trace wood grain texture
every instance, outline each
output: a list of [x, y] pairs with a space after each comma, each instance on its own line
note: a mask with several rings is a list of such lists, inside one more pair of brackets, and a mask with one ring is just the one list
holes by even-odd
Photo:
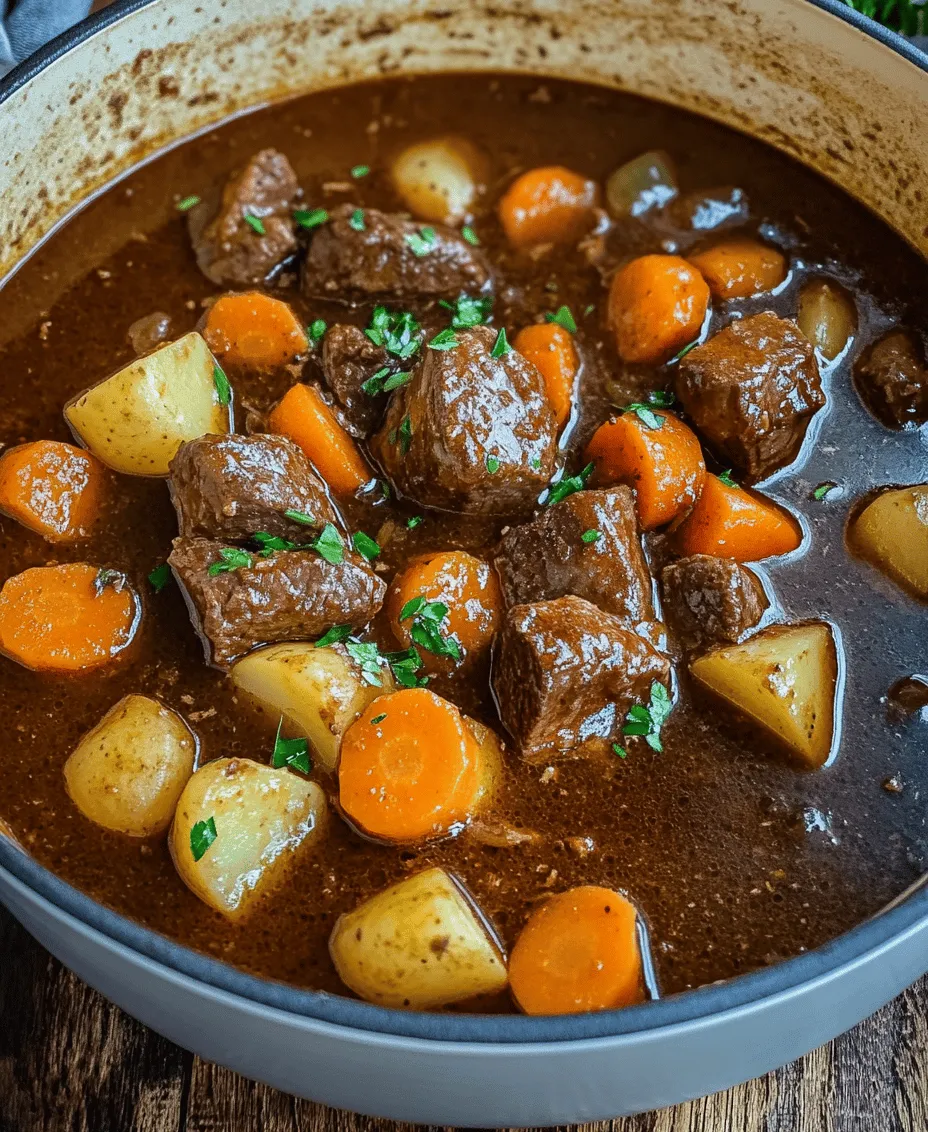
[[[64, 970], [0, 908], [0, 1132], [408, 1132], [411, 1127], [357, 1117], [294, 1098], [192, 1057], [128, 1017]], [[701, 1101], [654, 1113], [584, 1127], [583, 1132], [928, 1132], [928, 978], [847, 1035], [778, 1072]]]

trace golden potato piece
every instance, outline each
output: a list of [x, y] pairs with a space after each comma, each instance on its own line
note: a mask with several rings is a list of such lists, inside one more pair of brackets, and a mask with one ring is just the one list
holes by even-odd
[[206, 763], [190, 779], [179, 800], [169, 842], [172, 858], [181, 878], [196, 895], [213, 908], [230, 917], [241, 916], [259, 893], [266, 893], [278, 883], [299, 849], [309, 846], [323, 827], [326, 815], [326, 800], [319, 786], [286, 769], [278, 770], [247, 759], [225, 758]]
[[148, 837], [165, 832], [172, 821], [177, 801], [194, 770], [198, 743], [180, 716], [156, 700], [143, 695], [131, 694], [119, 701], [81, 741], [65, 763], [64, 776], [69, 795], [83, 815], [105, 828], [136, 837]]
[[364, 681], [361, 669], [341, 644], [320, 648], [306, 642], [275, 645], [250, 654], [234, 665], [230, 674], [236, 686], [253, 696], [273, 714], [282, 714], [294, 728], [309, 740], [322, 767], [331, 772], [335, 767], [342, 735], [369, 703], [380, 695], [393, 690], [393, 681], [388, 669], [381, 669], [381, 687]]
[[884, 491], [865, 508], [852, 523], [849, 538], [852, 547], [864, 558], [883, 571], [896, 583], [922, 600], [928, 600], [928, 483]]
[[485, 177], [486, 161], [474, 145], [464, 139], [456, 137], [442, 137], [409, 146], [394, 159], [391, 170], [394, 185], [410, 210], [417, 218], [449, 224], [460, 223], [473, 208]]
[[182, 443], [209, 433], [228, 433], [231, 429], [230, 406], [217, 387], [215, 377], [216, 363], [203, 338], [195, 331], [140, 358], [75, 398], [65, 408], [65, 419], [77, 437], [97, 458], [117, 471], [134, 475], [167, 476], [169, 463]]
[[392, 1007], [427, 1010], [502, 990], [507, 984], [506, 962], [500, 947], [459, 885], [441, 868], [433, 868], [410, 877], [370, 898], [336, 922], [330, 941], [330, 953], [341, 980], [361, 997], [376, 1004]]
[[716, 649], [692, 661], [689, 670], [695, 679], [742, 714], [774, 735], [809, 769], [818, 768], [828, 761], [833, 747], [838, 679], [837, 649], [832, 628], [826, 622], [773, 626], [738, 644]]

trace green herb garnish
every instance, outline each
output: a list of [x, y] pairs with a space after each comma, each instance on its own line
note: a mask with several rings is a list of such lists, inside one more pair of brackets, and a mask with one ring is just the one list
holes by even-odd
[[536, 455], [530, 458], [529, 462], [531, 467], [536, 470], [541, 470], [542, 462], [540, 457]]
[[512, 351], [513, 347], [508, 342], [504, 328], [500, 328], [496, 339], [490, 353], [492, 358], [498, 358]]
[[374, 344], [383, 348], [389, 353], [403, 360], [407, 359], [420, 349], [419, 333], [422, 328], [410, 312], [391, 312], [381, 305], [374, 308], [370, 324], [363, 332]]
[[739, 484], [732, 478], [732, 469], [727, 469], [720, 473], [717, 478], [725, 485], [732, 488], [738, 488]]
[[577, 325], [569, 307], [563, 304], [555, 313], [547, 313], [545, 316], [547, 322], [557, 324], [572, 334], [576, 333], [577, 329]]
[[400, 622], [412, 619], [410, 633], [414, 642], [438, 657], [447, 657], [460, 662], [461, 654], [459, 644], [453, 637], [444, 637], [441, 632], [441, 625], [448, 613], [448, 608], [444, 603], [435, 601], [429, 602], [423, 595], [409, 600], [400, 611]]
[[226, 406], [230, 404], [232, 396], [232, 391], [230, 383], [226, 375], [218, 363], [214, 361], [213, 370], [213, 379], [219, 405]]
[[626, 749], [617, 743], [613, 743], [612, 748], [613, 752], [620, 758], [624, 759], [627, 758], [627, 753]]
[[322, 225], [329, 219], [329, 212], [324, 208], [317, 208], [311, 210], [301, 209], [293, 211], [293, 217], [295, 221], [301, 228], [310, 230]]
[[376, 725], [384, 721], [387, 717], [387, 713], [381, 713], [371, 719], [370, 722], [371, 725]]
[[384, 392], [389, 392], [405, 384], [410, 380], [412, 376], [411, 372], [398, 372], [389, 376], [385, 381], [383, 387]]
[[352, 542], [354, 549], [368, 561], [372, 561], [379, 556], [381, 552], [381, 548], [376, 541], [363, 532], [356, 532], [352, 537]]
[[428, 684], [428, 676], [416, 676], [422, 665], [421, 656], [415, 646], [405, 650], [384, 654], [384, 658], [389, 665], [395, 681], [403, 687], [422, 687]]
[[410, 248], [417, 257], [422, 257], [430, 253], [435, 247], [437, 240], [436, 234], [434, 228], [428, 227], [423, 227], [416, 233], [410, 233], [405, 235], [405, 241]]
[[633, 412], [648, 429], [656, 430], [663, 427], [664, 417], [654, 411], [655, 408], [668, 408], [673, 404], [675, 399], [672, 393], [658, 390], [650, 392], [646, 403], [640, 402], [634, 402], [619, 410], [624, 413]]
[[590, 303], [584, 309], [583, 314], [585, 317], [588, 316], [596, 310], [595, 304]]
[[351, 167], [350, 174], [353, 179], [359, 179], [368, 175], [371, 171], [369, 166], [365, 164], [361, 164]]
[[341, 536], [335, 526], [331, 523], [326, 523], [321, 533], [316, 539], [309, 543], [310, 547], [331, 564], [340, 564], [344, 557], [344, 544]]
[[244, 220], [252, 229], [256, 234], [262, 237], [266, 235], [266, 228], [261, 218], [254, 214], [246, 211], [243, 215]]
[[296, 510], [287, 510], [283, 513], [287, 519], [302, 525], [309, 526], [316, 526], [316, 520], [310, 515]]
[[336, 625], [331, 628], [320, 638], [315, 643], [316, 648], [328, 647], [333, 644], [343, 641], [352, 634], [353, 627], [350, 625]]
[[247, 551], [234, 547], [224, 547], [219, 550], [220, 561], [212, 563], [208, 568], [208, 576], [215, 576], [242, 568], [251, 568], [253, 564], [253, 557]]
[[452, 312], [451, 327], [455, 329], [465, 329], [485, 323], [491, 311], [493, 303], [492, 297], [472, 298], [463, 293], [452, 303], [445, 300], [440, 300], [439, 305]]
[[667, 364], [672, 364], [677, 363], [700, 344], [699, 339], [697, 339], [682, 348]]
[[386, 379], [390, 372], [389, 367], [383, 367], [377, 371], [361, 385], [362, 392], [370, 396], [376, 396], [384, 391], [384, 384]]
[[269, 557], [277, 551], [299, 549], [299, 544], [282, 537], [273, 535], [267, 532], [257, 532], [251, 535], [251, 540], [259, 545], [259, 552], [262, 557]]
[[486, 466], [487, 470], [491, 475], [498, 473], [500, 466], [500, 460], [495, 456], [491, 455], [486, 457]]
[[172, 576], [171, 568], [167, 563], [163, 563], [152, 570], [148, 575], [148, 581], [156, 593], [159, 593], [170, 583]]
[[588, 529], [582, 533], [581, 538], [584, 543], [588, 544], [596, 542], [601, 536], [601, 531], [594, 529]]
[[326, 321], [320, 318], [313, 321], [307, 329], [308, 336], [311, 342], [315, 343], [322, 339], [325, 334], [327, 327]]
[[438, 350], [448, 350], [456, 348], [460, 343], [452, 329], [445, 329], [436, 334], [427, 344], [429, 349]]
[[650, 690], [650, 702], [648, 706], [639, 704], [632, 707], [626, 717], [627, 722], [623, 727], [623, 734], [630, 737], [638, 736], [643, 737], [648, 745], [658, 753], [662, 752], [661, 729], [671, 713], [673, 705], [669, 692], [661, 683], [653, 681]]
[[276, 770], [287, 766], [308, 775], [313, 770], [308, 750], [308, 743], [306, 738], [285, 739], [280, 736], [283, 722], [283, 716], [281, 716], [276, 733], [272, 756], [272, 765]]
[[362, 678], [368, 685], [382, 687], [382, 668], [384, 661], [375, 642], [362, 642], [352, 638], [346, 641], [345, 647], [349, 655], [360, 666]]
[[358, 232], [362, 232], [366, 230], [366, 226], [363, 209], [357, 208], [352, 213], [348, 221], [349, 227]]
[[826, 481], [818, 485], [811, 494], [816, 501], [822, 501], [826, 499], [829, 494], [839, 486], [835, 481]]
[[215, 820], [212, 816], [206, 820], [195, 822], [190, 831], [190, 846], [192, 855], [195, 862], [200, 860], [218, 836]]
[[594, 469], [594, 463], [589, 463], [576, 475], [563, 478], [550, 487], [548, 497], [544, 504], [550, 506], [555, 505], [571, 495], [584, 489], [586, 483]]
[[398, 437], [401, 456], [406, 456], [410, 450], [412, 438], [412, 428], [410, 416], [406, 415], [400, 425], [398, 432]]
[[461, 234], [464, 240], [473, 246], [479, 246], [480, 241], [475, 231], [471, 226], [466, 225], [461, 228]]
[[176, 205], [176, 209], [181, 212], [187, 212], [201, 202], [201, 198], [197, 195], [192, 194], [180, 200]]
[[420, 514], [409, 518], [406, 523], [407, 528], [411, 530], [416, 528], [423, 522], [423, 518]]

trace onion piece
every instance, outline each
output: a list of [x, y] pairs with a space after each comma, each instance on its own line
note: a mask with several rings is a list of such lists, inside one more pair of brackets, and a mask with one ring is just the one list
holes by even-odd
[[413, 214], [423, 220], [453, 224], [461, 221], [470, 213], [479, 194], [484, 191], [486, 160], [477, 148], [465, 139], [448, 136], [409, 146], [393, 160], [391, 174], [395, 188]]
[[841, 354], [857, 330], [857, 311], [853, 300], [843, 287], [829, 279], [816, 279], [804, 284], [800, 296], [797, 322], [802, 332], [827, 361], [831, 361]]
[[641, 215], [653, 208], [664, 206], [677, 196], [679, 190], [672, 160], [665, 151], [658, 150], [645, 152], [616, 169], [610, 176], [606, 184], [606, 198], [610, 212], [616, 218]]

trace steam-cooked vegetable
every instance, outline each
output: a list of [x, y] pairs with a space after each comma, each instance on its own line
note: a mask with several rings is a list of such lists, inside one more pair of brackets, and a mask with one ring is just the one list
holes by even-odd
[[319, 833], [327, 814], [325, 797], [320, 787], [289, 770], [272, 768], [247, 759], [223, 758], [203, 765], [188, 782], [178, 802], [169, 842], [172, 858], [183, 881], [202, 901], [231, 918], [244, 914], [253, 900], [279, 882], [299, 849], [307, 847]]
[[406, 879], [371, 898], [337, 921], [328, 946], [340, 979], [363, 999], [385, 1006], [426, 1010], [501, 991], [507, 984], [506, 962], [500, 947], [459, 885], [443, 869], [433, 868]]
[[65, 418], [78, 439], [99, 459], [121, 473], [149, 476], [167, 476], [168, 465], [182, 443], [208, 433], [224, 433], [231, 430], [228, 384], [219, 369], [203, 338], [195, 331], [139, 359], [76, 397], [65, 408]]
[[826, 360], [831, 361], [843, 351], [857, 330], [857, 313], [855, 305], [848, 294], [839, 284], [827, 279], [816, 279], [805, 284], [800, 295], [797, 322], [803, 333]]
[[[369, 673], [366, 680], [361, 664], [351, 656], [344, 643], [320, 648], [311, 643], [285, 643], [256, 651], [236, 663], [231, 672], [233, 682], [244, 691], [251, 694], [275, 714], [282, 714], [292, 726], [309, 739], [320, 765], [329, 771], [334, 770], [342, 735], [373, 699], [393, 689], [393, 681], [388, 668], [384, 665]], [[379, 686], [369, 681], [374, 676], [382, 682]]]
[[824, 623], [802, 623], [772, 627], [739, 644], [716, 649], [692, 661], [689, 668], [693, 677], [739, 712], [777, 736], [789, 751], [812, 770], [828, 761], [833, 742], [838, 678], [837, 648], [831, 627]]
[[80, 742], [64, 765], [65, 784], [72, 799], [86, 817], [108, 829], [136, 837], [148, 837], [165, 832], [171, 823], [178, 799], [193, 772], [197, 746], [195, 739], [180, 716], [156, 700], [136, 693], [121, 699]]
[[643, 153], [627, 162], [614, 171], [607, 180], [605, 194], [609, 212], [616, 218], [641, 215], [653, 208], [662, 207], [671, 201], [678, 193], [678, 186], [672, 159], [665, 151], [657, 150]]
[[412, 213], [423, 220], [452, 224], [462, 221], [472, 209], [482, 186], [486, 162], [474, 145], [462, 138], [449, 136], [411, 145], [400, 153], [393, 161], [391, 172], [395, 187]]
[[850, 532], [850, 544], [862, 556], [882, 570], [898, 584], [923, 600], [928, 600], [928, 483], [883, 492], [861, 512], [852, 525]]

